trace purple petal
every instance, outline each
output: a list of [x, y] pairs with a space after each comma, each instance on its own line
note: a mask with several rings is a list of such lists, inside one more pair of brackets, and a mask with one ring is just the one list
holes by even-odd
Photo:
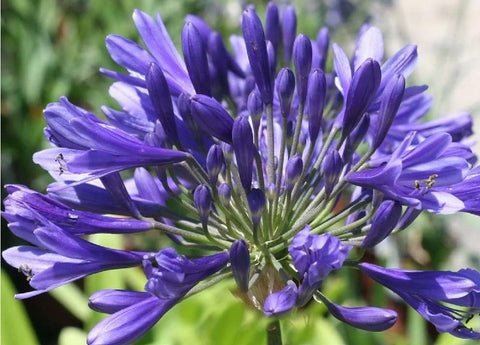
[[376, 213], [372, 222], [372, 225], [363, 242], [362, 241], [362, 246], [370, 249], [385, 239], [391, 232], [395, 227], [400, 218], [402, 211], [402, 207], [400, 203], [390, 200], [388, 200], [381, 203]]
[[264, 309], [264, 313], [267, 317], [272, 316], [276, 316], [289, 311], [295, 306], [297, 298], [297, 288], [295, 284], [291, 281], [289, 281], [286, 286], [282, 289], [276, 292], [271, 294], [266, 298], [263, 309]]
[[146, 292], [131, 291], [119, 290], [100, 290], [92, 294], [89, 299], [89, 307], [95, 311], [105, 313], [112, 314], [129, 307], [133, 305], [141, 302], [153, 296]]
[[372, 307], [346, 307], [335, 304], [325, 299], [323, 299], [330, 313], [338, 319], [354, 327], [368, 331], [378, 332], [388, 329], [394, 325], [397, 319], [397, 314], [395, 311], [388, 309]]
[[143, 75], [147, 70], [149, 65], [153, 60], [152, 56], [144, 50], [141, 46], [130, 40], [118, 35], [109, 35], [106, 39], [106, 46], [113, 60], [118, 64], [129, 70], [136, 72]]
[[88, 345], [102, 345], [106, 344], [113, 345], [127, 345], [142, 337], [160, 318], [178, 302], [178, 300], [161, 300], [154, 296], [123, 309], [97, 323], [90, 331], [87, 338]]
[[368, 29], [360, 33], [356, 44], [353, 61], [353, 67], [355, 71], [363, 62], [369, 58], [381, 62], [383, 58], [384, 50], [383, 37], [381, 32], [378, 28], [374, 27], [369, 27]]

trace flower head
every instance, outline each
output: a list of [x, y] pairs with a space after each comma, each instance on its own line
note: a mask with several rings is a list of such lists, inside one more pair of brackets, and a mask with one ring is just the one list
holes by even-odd
[[[363, 27], [357, 39], [351, 62], [339, 44], [332, 43], [333, 70], [326, 70], [330, 44], [329, 30], [321, 27], [315, 40], [297, 32], [297, 18], [293, 7], [280, 8], [272, 2], [267, 6], [266, 28], [251, 5], [242, 14], [242, 37], [234, 35], [229, 39], [234, 53], [229, 52], [221, 35], [200, 18], [187, 15], [181, 36], [182, 58], [168, 34], [159, 14], [154, 18], [136, 9], [132, 16], [144, 46], [117, 35], [108, 36], [105, 43], [113, 60], [126, 70], [120, 72], [102, 69], [102, 73], [116, 80], [108, 90], [120, 108], [102, 107], [106, 121], [62, 98], [45, 108], [46, 136], [53, 147], [36, 153], [33, 159], [55, 178], [44, 195], [20, 186], [9, 186], [3, 214], [13, 232], [33, 245], [10, 248], [3, 252], [3, 259], [26, 274], [34, 291], [19, 296], [29, 297], [99, 271], [136, 266], [143, 267], [146, 281], [144, 291], [101, 290], [90, 297], [90, 306], [95, 310], [112, 314], [89, 331], [88, 344], [128, 344], [140, 338], [176, 303], [220, 280], [233, 277], [239, 287], [237, 294], [267, 316], [275, 316], [305, 305], [314, 298], [323, 302], [333, 316], [352, 326], [376, 332], [391, 327], [397, 318], [396, 311], [374, 307], [344, 307], [331, 302], [321, 291], [324, 280], [345, 265], [358, 266], [365, 273], [396, 292], [440, 330], [462, 337], [478, 338], [478, 333], [466, 329], [462, 323], [471, 313], [448, 307], [442, 303], [477, 308], [479, 277], [476, 271], [414, 273], [357, 263], [347, 257], [355, 246], [370, 249], [390, 235], [407, 227], [422, 211], [437, 213], [468, 212], [479, 215], [479, 169], [472, 166], [476, 159], [465, 140], [471, 133], [471, 116], [465, 113], [432, 122], [420, 121], [432, 103], [423, 86], [404, 86], [417, 61], [417, 47], [409, 44], [385, 60], [381, 30], [370, 26]], [[152, 230], [161, 232], [177, 245], [156, 251], [118, 250], [99, 246], [80, 236], [97, 233], [139, 233]], [[193, 248], [200, 257], [188, 258], [181, 254], [185, 247]]]

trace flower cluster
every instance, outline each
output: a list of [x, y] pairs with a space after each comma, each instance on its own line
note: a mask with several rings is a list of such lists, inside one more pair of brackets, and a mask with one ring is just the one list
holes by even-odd
[[[432, 103], [424, 85], [406, 86], [406, 79], [413, 70], [417, 59], [416, 47], [409, 44], [385, 60], [381, 31], [365, 24], [358, 36], [351, 60], [338, 43], [330, 43], [328, 28], [321, 28], [315, 40], [297, 32], [295, 9], [268, 3], [264, 26], [252, 6], [244, 10], [241, 23], [243, 36], [230, 36], [231, 54], [221, 36], [197, 16], [186, 16], [181, 38], [183, 59], [171, 40], [161, 19], [136, 10], [132, 16], [145, 47], [118, 35], [107, 36], [106, 45], [111, 56], [126, 72], [101, 69], [102, 73], [115, 80], [109, 91], [121, 110], [102, 107], [106, 122], [63, 98], [45, 108], [46, 136], [54, 147], [36, 153], [32, 158], [55, 178], [45, 195], [19, 185], [9, 185], [3, 216], [14, 234], [32, 244], [6, 249], [2, 258], [25, 274], [34, 291], [20, 294], [16, 298], [28, 298], [100, 271], [140, 266], [146, 275], [145, 291], [101, 290], [90, 296], [90, 308], [110, 315], [89, 331], [88, 344], [128, 344], [142, 337], [175, 303], [223, 279], [235, 279], [242, 299], [272, 318], [314, 300], [325, 304], [333, 316], [353, 326], [370, 331], [382, 331], [394, 325], [398, 314], [392, 310], [374, 307], [344, 307], [331, 302], [321, 291], [323, 281], [333, 272], [352, 265], [405, 300], [440, 331], [460, 337], [480, 339], [480, 334], [464, 325], [469, 318], [480, 312], [480, 272], [469, 269], [453, 272], [426, 272], [389, 269], [353, 260], [353, 250], [373, 248], [391, 234], [405, 229], [423, 211], [442, 214], [461, 212], [480, 214], [480, 171], [469, 145], [472, 125], [471, 115], [463, 113], [428, 122], [422, 120]], [[115, 250], [89, 242], [85, 235], [99, 233], [132, 234], [158, 230], [171, 239], [173, 247], [154, 252]], [[205, 252], [202, 258], [189, 258], [179, 253], [186, 247]]]

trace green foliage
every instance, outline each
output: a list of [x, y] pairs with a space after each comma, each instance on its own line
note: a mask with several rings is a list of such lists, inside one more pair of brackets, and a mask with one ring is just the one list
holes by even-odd
[[23, 305], [20, 301], [14, 299], [13, 296], [16, 292], [14, 286], [2, 269], [1, 278], [1, 330], [2, 328], [1, 341], [1, 345], [35, 345], [39, 344], [36, 337]]

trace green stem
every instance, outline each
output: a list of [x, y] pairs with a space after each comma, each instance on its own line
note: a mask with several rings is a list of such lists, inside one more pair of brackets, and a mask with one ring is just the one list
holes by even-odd
[[272, 321], [267, 325], [267, 345], [282, 345], [282, 339], [281, 332], [280, 323], [278, 319], [276, 319]]

